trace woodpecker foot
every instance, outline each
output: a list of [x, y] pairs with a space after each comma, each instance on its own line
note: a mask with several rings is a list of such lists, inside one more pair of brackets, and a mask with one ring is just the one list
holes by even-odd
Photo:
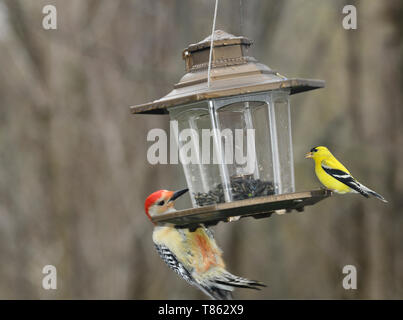
[[286, 209], [278, 209], [280, 210], [275, 210], [275, 213], [279, 215], [285, 214], [286, 213]]
[[230, 222], [238, 221], [241, 217], [239, 216], [234, 216], [232, 217], [228, 217], [227, 221]]

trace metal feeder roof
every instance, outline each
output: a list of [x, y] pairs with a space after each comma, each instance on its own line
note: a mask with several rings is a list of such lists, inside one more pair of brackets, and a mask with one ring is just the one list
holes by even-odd
[[131, 113], [150, 114], [167, 114], [167, 108], [209, 99], [274, 90], [284, 88], [290, 89], [290, 94], [293, 94], [324, 87], [325, 82], [321, 80], [294, 78], [287, 78], [265, 65], [260, 63], [254, 58], [248, 55], [248, 49], [253, 42], [245, 37], [237, 37], [217, 29], [214, 33], [210, 89], [207, 85], [207, 74], [211, 36], [197, 43], [189, 45], [183, 52], [182, 56], [185, 62], [187, 72], [167, 95], [155, 101], [131, 107]]

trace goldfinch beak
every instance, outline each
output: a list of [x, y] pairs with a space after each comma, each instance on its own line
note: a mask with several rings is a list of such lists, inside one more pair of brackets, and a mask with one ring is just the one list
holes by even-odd
[[313, 153], [311, 152], [307, 152], [309, 153], [306, 153], [305, 157], [306, 159], [311, 158], [313, 157]]

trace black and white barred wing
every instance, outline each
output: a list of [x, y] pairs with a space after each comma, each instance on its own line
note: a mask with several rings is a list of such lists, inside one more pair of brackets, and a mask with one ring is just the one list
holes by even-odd
[[160, 256], [167, 265], [190, 284], [198, 288], [202, 291], [207, 295], [213, 299], [230, 300], [232, 297], [231, 293], [226, 291], [219, 288], [213, 287], [212, 288], [204, 286], [200, 284], [194, 279], [190, 273], [178, 259], [175, 255], [169, 248], [164, 245], [159, 244], [159, 245], [155, 244], [155, 247]]
[[361, 187], [361, 184], [357, 181], [348, 173], [342, 170], [329, 167], [322, 163], [322, 167], [325, 172], [337, 180], [350, 187], [350, 188], [366, 197], [369, 197], [368, 193], [364, 191]]
[[372, 190], [362, 184], [353, 178], [349, 173], [339, 169], [335, 169], [327, 166], [323, 163], [321, 165], [324, 171], [331, 176], [337, 180], [350, 187], [354, 191], [359, 193], [368, 199], [370, 195], [374, 196], [384, 202], [387, 202], [384, 197]]
[[166, 246], [161, 244], [155, 244], [155, 247], [158, 253], [165, 263], [173, 270], [190, 284], [195, 285], [195, 282], [193, 278], [189, 272], [184, 266], [177, 258], [173, 252]]

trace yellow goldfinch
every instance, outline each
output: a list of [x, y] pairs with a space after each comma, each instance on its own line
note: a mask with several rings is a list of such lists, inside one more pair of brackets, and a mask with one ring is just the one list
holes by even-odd
[[388, 202], [382, 196], [363, 185], [351, 176], [350, 172], [338, 161], [326, 147], [322, 146], [314, 147], [306, 154], [305, 158], [312, 158], [315, 163], [315, 173], [322, 184], [327, 188], [340, 194], [351, 193], [359, 193], [367, 198], [371, 195], [374, 196], [384, 202]]

